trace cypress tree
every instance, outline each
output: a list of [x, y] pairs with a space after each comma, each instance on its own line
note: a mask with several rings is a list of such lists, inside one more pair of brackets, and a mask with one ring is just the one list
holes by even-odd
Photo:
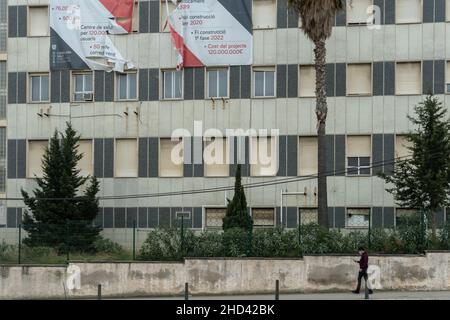
[[386, 182], [394, 185], [386, 190], [391, 193], [398, 204], [405, 208], [419, 209], [428, 219], [431, 223], [434, 237], [436, 233], [436, 213], [439, 208], [444, 208], [450, 205], [449, 197], [450, 191], [450, 121], [443, 105], [432, 95], [428, 95], [425, 100], [415, 107], [415, 117], [408, 117], [416, 129], [405, 137], [410, 143], [409, 149], [412, 156], [404, 159], [396, 159], [392, 177], [383, 175]]
[[248, 231], [253, 229], [253, 222], [250, 216], [248, 211], [246, 198], [243, 186], [241, 180], [241, 165], [238, 163], [235, 178], [234, 195], [232, 201], [228, 200], [226, 215], [223, 219], [223, 230], [225, 231], [232, 228], [240, 228]]
[[43, 177], [36, 177], [37, 188], [32, 190], [33, 196], [23, 189], [21, 191], [27, 209], [24, 214], [23, 225], [24, 230], [29, 234], [23, 243], [29, 246], [41, 246], [57, 248], [61, 253], [67, 250], [86, 251], [92, 251], [94, 241], [98, 239], [101, 229], [92, 223], [99, 211], [98, 200], [96, 196], [99, 190], [99, 183], [95, 177], [84, 177], [80, 175], [80, 170], [76, 168], [83, 155], [78, 152], [78, 145], [80, 137], [69, 122], [67, 127], [64, 133], [59, 134], [56, 129], [43, 156], [42, 166], [43, 170]]

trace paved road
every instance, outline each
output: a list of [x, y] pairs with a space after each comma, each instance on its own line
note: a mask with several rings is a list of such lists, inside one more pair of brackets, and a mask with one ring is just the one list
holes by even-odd
[[[376, 292], [372, 295], [370, 295], [370, 299], [375, 300], [450, 300], [450, 291], [417, 292], [398, 292], [387, 291], [383, 292]], [[339, 293], [322, 293], [300, 294], [280, 294], [280, 300], [364, 300], [364, 294], [362, 293], [358, 295], [345, 292]], [[245, 296], [209, 296], [205, 297], [199, 296], [194, 296], [190, 297], [190, 300], [273, 300], [275, 295], [247, 295]], [[185, 297], [170, 297], [156, 298], [136, 298], [140, 300], [157, 300], [161, 299], [168, 300], [183, 300]]]

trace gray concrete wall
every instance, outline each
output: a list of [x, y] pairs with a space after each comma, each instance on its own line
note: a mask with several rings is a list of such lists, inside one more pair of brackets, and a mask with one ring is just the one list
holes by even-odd
[[[102, 284], [103, 296], [153, 296], [182, 295], [184, 288], [184, 282], [188, 282], [192, 294], [246, 294], [269, 293], [274, 291], [276, 279], [280, 280], [280, 292], [313, 292], [349, 290], [354, 288], [358, 267], [353, 261], [355, 256], [338, 256], [306, 256], [302, 259], [188, 259], [183, 263], [131, 262], [119, 263], [83, 263], [73, 262], [66, 266], [0, 266], [0, 299], [47, 298], [77, 298], [92, 297], [96, 295], [98, 284]], [[370, 267], [379, 270], [379, 280], [374, 282], [374, 288], [384, 290], [450, 290], [450, 252], [429, 252], [424, 256], [415, 255], [393, 256], [370, 256]], [[76, 270], [80, 270], [79, 289], [71, 289], [67, 279], [76, 274]]]

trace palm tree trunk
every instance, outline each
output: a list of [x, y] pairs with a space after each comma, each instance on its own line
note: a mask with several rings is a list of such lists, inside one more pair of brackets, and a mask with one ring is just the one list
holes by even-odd
[[327, 112], [326, 79], [326, 74], [325, 70], [326, 66], [326, 54], [325, 39], [314, 41], [315, 46], [314, 50], [315, 60], [316, 82], [316, 109], [317, 123], [318, 145], [318, 215], [319, 225], [325, 228], [329, 229], [328, 214], [327, 192], [326, 159], [326, 122]]

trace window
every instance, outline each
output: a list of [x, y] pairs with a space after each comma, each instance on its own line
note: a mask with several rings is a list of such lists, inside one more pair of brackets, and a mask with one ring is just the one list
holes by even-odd
[[348, 64], [347, 67], [347, 95], [371, 95], [372, 91], [372, 68], [371, 64]]
[[273, 137], [251, 137], [250, 140], [250, 153], [251, 175], [254, 176], [275, 176], [277, 172], [278, 168], [277, 164], [278, 164], [277, 158], [278, 154], [277, 150], [276, 139]]
[[28, 171], [27, 169], [28, 178], [43, 177], [42, 162], [45, 151], [48, 146], [48, 140], [33, 140], [28, 142]]
[[182, 97], [182, 71], [171, 70], [167, 70], [162, 72], [163, 78], [163, 99], [181, 99]]
[[275, 72], [274, 68], [254, 68], [253, 72], [254, 78], [253, 76], [254, 90], [254, 97], [275, 97]]
[[93, 175], [93, 159], [92, 144], [92, 140], [80, 140], [78, 146], [78, 152], [82, 154], [83, 156], [79, 162], [78, 163], [78, 170], [80, 170], [80, 174], [83, 176]]
[[318, 212], [317, 208], [299, 208], [299, 216], [298, 220], [301, 225], [305, 225], [313, 223], [316, 224], [318, 224]]
[[[162, 0], [160, 4], [160, 18], [161, 16], [160, 24], [160, 28], [161, 32], [170, 32], [169, 27], [170, 26], [166, 25], [167, 17], [167, 12], [168, 10], [170, 15], [176, 8], [176, 7], [172, 2], [171, 0], [167, 1], [166, 0]], [[167, 3], [169, 8], [167, 11]], [[180, 2], [180, 0], [177, 0], [177, 2]]]
[[49, 77], [48, 73], [46, 74], [34, 74], [30, 75], [30, 101], [33, 102], [49, 102]]
[[352, 3], [348, 2], [347, 3], [347, 24], [350, 25], [366, 25], [369, 17], [369, 15], [367, 12], [368, 7], [372, 5], [373, 0], [353, 0]]
[[399, 160], [405, 160], [406, 157], [410, 156], [412, 152], [407, 148], [413, 144], [405, 138], [407, 137], [398, 135], [396, 136], [395, 157], [398, 158], [402, 158]]
[[396, 24], [414, 23], [418, 23], [422, 22], [422, 0], [396, 0]]
[[402, 220], [406, 219], [409, 217], [413, 217], [414, 215], [418, 215], [420, 214], [419, 210], [415, 209], [401, 208], [396, 208], [395, 213], [396, 213], [395, 218], [395, 223], [397, 227], [401, 225], [402, 225], [403, 221]]
[[225, 177], [229, 176], [229, 163], [228, 158], [229, 154], [228, 149], [228, 139], [224, 138], [215, 137], [205, 142], [204, 159], [204, 175], [208, 177]]
[[159, 176], [164, 177], [183, 177], [183, 141], [173, 141], [169, 138], [166, 139], [160, 139], [160, 146], [159, 169]]
[[253, 0], [253, 14], [252, 12], [253, 29], [261, 29], [276, 28], [277, 21], [276, 20], [277, 9], [275, 0]]
[[117, 80], [118, 96], [118, 100], [136, 100], [137, 98], [137, 73], [135, 72], [130, 72], [128, 73], [117, 73]]
[[402, 62], [396, 64], [396, 95], [402, 95], [421, 94], [421, 62]]
[[211, 69], [207, 71], [208, 83], [208, 91], [207, 98], [217, 98], [228, 97], [228, 69]]
[[222, 228], [223, 222], [223, 218], [225, 217], [226, 213], [226, 208], [205, 208], [205, 224], [206, 228]]
[[253, 223], [255, 227], [273, 227], [275, 222], [274, 208], [252, 208], [252, 215]]
[[132, 23], [132, 31], [135, 32], [139, 32], [139, 2], [137, 1], [135, 1], [133, 10]]
[[30, 6], [28, 10], [29, 16], [29, 25], [28, 34], [30, 37], [49, 36], [49, 23], [48, 6]]
[[[0, 61], [0, 119], [6, 119], [7, 98], [7, 91], [8, 93], [7, 84], [7, 80], [8, 76], [7, 69], [6, 61]], [[0, 32], [1, 34], [1, 29]]]
[[369, 227], [370, 215], [370, 209], [366, 208], [348, 208], [347, 211], [347, 227], [350, 228], [367, 228]]
[[115, 163], [115, 177], [137, 177], [138, 173], [138, 160], [137, 139], [116, 139], [114, 165]]
[[315, 92], [316, 86], [315, 82], [316, 74], [315, 69], [313, 65], [301, 65], [300, 67], [299, 86], [299, 96], [302, 97], [315, 97]]
[[347, 139], [347, 175], [355, 176], [358, 175], [371, 175], [370, 161], [371, 162], [371, 136], [348, 136]]
[[298, 171], [300, 176], [316, 175], [318, 171], [318, 162], [317, 158], [318, 152], [318, 146], [317, 137], [299, 137], [299, 167]]
[[447, 61], [446, 66], [446, 93], [450, 93], [450, 61]]
[[450, 0], [446, 0], [446, 5], [445, 3], [446, 9], [446, 21], [450, 21]]
[[88, 102], [93, 101], [93, 72], [88, 72], [86, 73], [73, 73], [73, 102]]

